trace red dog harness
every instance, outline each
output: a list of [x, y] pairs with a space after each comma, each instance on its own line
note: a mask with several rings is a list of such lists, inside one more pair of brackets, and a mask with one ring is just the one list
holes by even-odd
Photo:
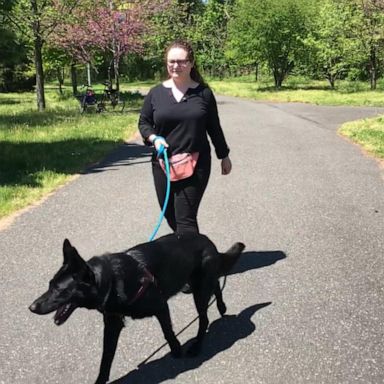
[[140, 298], [141, 298], [147, 289], [150, 284], [155, 284], [153, 285], [157, 286], [157, 282], [154, 276], [147, 268], [143, 266], [142, 268], [144, 273], [144, 276], [140, 279], [141, 285], [139, 289], [131, 300], [128, 305], [132, 305], [135, 302]]

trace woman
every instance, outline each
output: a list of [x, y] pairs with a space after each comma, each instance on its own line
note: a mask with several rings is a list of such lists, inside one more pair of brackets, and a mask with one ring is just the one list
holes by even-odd
[[156, 150], [152, 158], [152, 169], [157, 197], [161, 207], [164, 202], [166, 191], [166, 175], [157, 157], [157, 153], [164, 145], [171, 162], [174, 155], [187, 154], [193, 154], [192, 164], [198, 159], [191, 176], [171, 182], [171, 192], [165, 216], [170, 227], [178, 234], [191, 232], [198, 233], [197, 212], [210, 175], [211, 165], [210, 147], [207, 136], [208, 134], [214, 146], [217, 156], [221, 161], [221, 171], [224, 176], [231, 172], [232, 165], [228, 156], [229, 150], [219, 120], [216, 101], [211, 89], [207, 86], [198, 71], [191, 45], [185, 41], [179, 40], [172, 43], [167, 49], [165, 55], [167, 70], [169, 78], [150, 90], [144, 101], [139, 121], [139, 129], [146, 145], [154, 145]]

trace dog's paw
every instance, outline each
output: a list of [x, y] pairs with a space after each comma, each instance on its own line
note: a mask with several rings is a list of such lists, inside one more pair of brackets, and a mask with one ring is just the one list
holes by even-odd
[[172, 348], [171, 350], [171, 354], [173, 358], [181, 358], [182, 356], [182, 350], [180, 345], [177, 346]]
[[108, 382], [108, 378], [103, 378], [99, 377], [95, 382], [95, 384], [106, 384]]

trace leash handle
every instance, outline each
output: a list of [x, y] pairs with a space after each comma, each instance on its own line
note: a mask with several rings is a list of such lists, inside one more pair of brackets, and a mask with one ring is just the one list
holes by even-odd
[[[156, 149], [158, 158], [162, 156], [166, 148], [163, 144], [160, 144], [159, 148]], [[158, 139], [162, 139], [165, 143], [165, 138], [161, 136], [155, 136], [155, 137], [152, 142], [154, 146], [155, 144], [155, 143]]]
[[165, 148], [166, 147], [162, 144], [160, 144], [160, 146], [158, 150], [157, 151], [157, 156], [160, 157], [164, 154]]

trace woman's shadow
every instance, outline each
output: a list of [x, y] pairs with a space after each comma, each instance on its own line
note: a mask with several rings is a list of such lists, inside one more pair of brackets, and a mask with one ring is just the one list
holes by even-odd
[[[271, 302], [256, 304], [246, 308], [237, 315], [227, 315], [211, 323], [205, 338], [201, 354], [195, 358], [189, 358], [173, 359], [169, 353], [161, 358], [148, 362], [148, 358], [141, 363], [138, 368], [130, 372], [125, 376], [113, 382], [113, 384], [138, 383], [157, 384], [175, 378], [182, 373], [197, 368], [217, 354], [230, 348], [238, 341], [247, 337], [255, 331], [256, 327], [251, 319], [255, 312], [271, 304]], [[286, 257], [285, 253], [281, 251], [266, 251], [264, 252], [244, 252], [236, 266], [230, 274], [236, 274], [246, 272], [246, 271], [271, 265]], [[192, 341], [191, 339], [182, 347], [186, 350]]]

